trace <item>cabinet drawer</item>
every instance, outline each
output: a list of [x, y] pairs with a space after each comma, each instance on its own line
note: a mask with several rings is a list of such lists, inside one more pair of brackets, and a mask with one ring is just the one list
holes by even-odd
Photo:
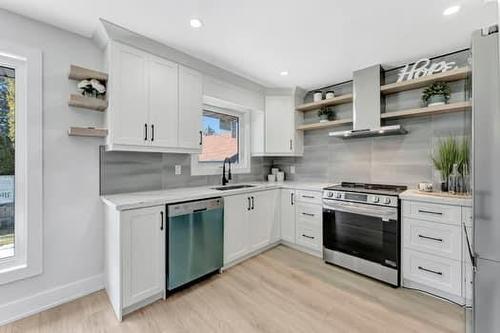
[[403, 201], [403, 216], [434, 222], [449, 224], [453, 224], [457, 225], [461, 223], [461, 207], [457, 206], [444, 205], [438, 204], [428, 203], [412, 201]]
[[320, 228], [312, 224], [305, 222], [303, 222], [296, 225], [296, 244], [316, 251], [320, 251], [322, 242], [321, 239], [321, 232]]
[[307, 221], [321, 227], [322, 215], [322, 206], [317, 205], [313, 204], [298, 203], [296, 206], [296, 220], [300, 222], [301, 221]]
[[321, 205], [322, 203], [322, 193], [320, 192], [311, 191], [297, 190], [296, 193], [296, 202], [308, 203]]
[[461, 260], [462, 255], [461, 246], [462, 235], [460, 226], [441, 224], [403, 217], [403, 230], [404, 234], [403, 239], [403, 247], [415, 250], [426, 252], [430, 254], [436, 255], [456, 260]]
[[462, 267], [461, 262], [407, 249], [403, 249], [403, 279], [410, 280], [447, 293], [459, 296], [462, 294], [462, 288], [461, 279], [462, 281], [461, 271]]
[[462, 207], [462, 223], [468, 227], [472, 227], [473, 223], [473, 212], [471, 207]]

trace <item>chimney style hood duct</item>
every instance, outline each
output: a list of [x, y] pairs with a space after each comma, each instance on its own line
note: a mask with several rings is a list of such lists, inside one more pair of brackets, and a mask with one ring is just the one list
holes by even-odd
[[380, 89], [381, 65], [377, 65], [353, 72], [353, 130], [330, 132], [329, 135], [334, 137], [349, 138], [391, 135], [406, 134], [407, 132], [401, 125], [381, 126], [381, 94]]

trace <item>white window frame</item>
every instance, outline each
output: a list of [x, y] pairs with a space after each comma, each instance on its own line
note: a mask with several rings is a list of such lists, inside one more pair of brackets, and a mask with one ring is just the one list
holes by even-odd
[[6, 41], [0, 40], [0, 65], [14, 69], [16, 82], [15, 101], [16, 105], [15, 172], [15, 252], [13, 257], [0, 259], [0, 285], [34, 276], [42, 273], [42, 221], [43, 217], [42, 164], [42, 55], [40, 50], [30, 48]]
[[[235, 164], [231, 164], [231, 172], [234, 174], [242, 174], [251, 172], [251, 146], [250, 135], [251, 115], [252, 109], [241, 105], [208, 96], [203, 96], [203, 110], [206, 110], [238, 117], [239, 119], [239, 163]], [[222, 171], [222, 163], [213, 163], [199, 162], [198, 160], [199, 154], [191, 154], [191, 175], [220, 175]]]

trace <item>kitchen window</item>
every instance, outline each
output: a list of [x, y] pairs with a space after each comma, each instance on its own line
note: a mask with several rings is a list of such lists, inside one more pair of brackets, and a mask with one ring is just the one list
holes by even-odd
[[42, 130], [42, 110], [41, 55], [40, 51], [23, 47], [4, 41], [0, 41], [0, 285], [42, 273], [42, 267]]
[[230, 158], [233, 173], [250, 173], [250, 110], [241, 106], [214, 98], [208, 97], [204, 97], [203, 113], [202, 120], [202, 152], [197, 155], [192, 155], [191, 164], [191, 175], [209, 175], [220, 174], [222, 171], [222, 165], [225, 158]]

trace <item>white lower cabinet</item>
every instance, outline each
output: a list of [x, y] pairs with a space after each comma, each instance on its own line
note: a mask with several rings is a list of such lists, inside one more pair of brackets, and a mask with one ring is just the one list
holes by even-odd
[[280, 207], [281, 211], [280, 217], [281, 231], [281, 239], [287, 242], [291, 243], [295, 243], [295, 219], [296, 215], [295, 208], [295, 190], [283, 189], [281, 191], [281, 197], [280, 199], [281, 203]]
[[277, 224], [279, 220], [279, 190], [262, 191], [225, 197], [224, 202], [224, 265], [230, 264], [273, 243], [278, 241], [279, 227]]
[[106, 212], [106, 218], [105, 235], [106, 239], [105, 254], [105, 284], [113, 308], [120, 321], [123, 315], [158, 299], [164, 296], [166, 279], [165, 268], [165, 205], [152, 207], [120, 211], [116, 211], [109, 208]]
[[469, 211], [468, 208], [455, 205], [423, 202], [416, 200], [403, 200], [402, 221], [402, 268], [403, 286], [422, 290], [464, 305], [470, 296], [465, 294], [472, 288], [465, 288], [468, 277], [466, 258], [463, 247], [466, 246], [462, 224], [468, 219], [462, 215]]
[[296, 244], [309, 249], [318, 253], [321, 253], [322, 247], [322, 207], [321, 205], [306, 203], [297, 203], [296, 210]]

